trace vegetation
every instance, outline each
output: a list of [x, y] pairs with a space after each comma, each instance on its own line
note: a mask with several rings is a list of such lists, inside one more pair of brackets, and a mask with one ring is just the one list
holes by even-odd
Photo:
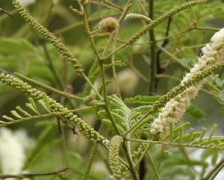
[[106, 0], [68, 0], [64, 1], [46, 0], [31, 1], [11, 0], [1, 4], [0, 29], [0, 162], [0, 179], [14, 178], [19, 179], [84, 179], [114, 179], [119, 180], [132, 179], [136, 180], [151, 179], [165, 180], [182, 179], [214, 179], [221, 174], [224, 163], [222, 152], [224, 148], [224, 138], [222, 125], [224, 98], [223, 61], [224, 49], [224, 29], [219, 28], [224, 9], [221, 1], [194, 0], [190, 1], [180, 0], [147, 0], [110, 1]]

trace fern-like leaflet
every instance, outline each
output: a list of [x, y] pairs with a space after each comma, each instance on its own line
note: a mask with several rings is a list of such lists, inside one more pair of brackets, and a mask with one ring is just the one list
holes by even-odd
[[59, 115], [60, 114], [56, 113], [50, 112], [50, 110], [48, 102], [46, 98], [36, 101], [34, 99], [30, 98], [28, 98], [29, 102], [24, 106], [27, 106], [23, 108], [17, 105], [15, 109], [10, 111], [11, 113], [11, 115], [4, 115], [2, 116], [2, 120], [0, 120], [0, 127], [6, 126], [14, 124], [25, 121], [37, 119], [44, 119], [52, 117]]

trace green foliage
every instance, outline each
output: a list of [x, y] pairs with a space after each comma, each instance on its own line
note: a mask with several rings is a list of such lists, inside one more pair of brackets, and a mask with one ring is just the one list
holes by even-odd
[[[102, 1], [71, 0], [65, 1], [48, 1], [40, 0], [27, 6], [23, 6], [16, 0], [5, 2], [2, 8], [10, 12], [12, 17], [2, 14], [0, 20], [0, 136], [6, 126], [11, 134], [24, 127], [36, 143], [28, 150], [24, 150], [25, 157], [21, 161], [22, 167], [12, 176], [16, 178], [47, 179], [132, 179], [136, 180], [151, 179], [165, 180], [178, 179], [214, 179], [222, 170], [224, 163], [221, 153], [224, 149], [224, 140], [223, 129], [218, 119], [222, 119], [223, 113], [224, 97], [223, 62], [217, 61], [223, 54], [224, 42], [211, 42], [203, 52], [200, 49], [210, 42], [210, 38], [219, 28], [224, 10], [223, 2], [219, 1], [194, 0], [190, 1], [181, 0], [175, 1], [160, 0]], [[0, 179], [5, 179], [13, 173], [4, 171], [4, 166], [12, 163], [5, 163], [1, 147], [12, 138], [9, 132], [7, 139], [0, 142]], [[179, 84], [186, 72], [195, 72], [191, 69], [198, 61], [198, 55], [203, 60], [208, 60], [205, 67], [198, 68], [196, 72]], [[99, 27], [103, 20], [112, 20], [118, 27], [102, 34]], [[195, 100], [191, 101], [196, 95], [194, 88], [202, 89], [203, 99], [199, 93]], [[186, 113], [180, 117], [176, 116], [178, 109]], [[13, 154], [19, 153], [18, 148], [13, 147]], [[201, 171], [197, 171], [197, 167], [201, 167]]]
[[[108, 97], [109, 103], [108, 101], [111, 110], [111, 114], [116, 124], [120, 134], [122, 134], [130, 130], [133, 126], [135, 124], [141, 119], [141, 115], [146, 113], [146, 112], [150, 110], [150, 106], [141, 106], [134, 108], [130, 109], [118, 96], [114, 95]], [[113, 126], [110, 120], [107, 115], [106, 111], [104, 110], [99, 110], [98, 113], [103, 122], [104, 123], [108, 125], [112, 130], [113, 128]], [[148, 117], [148, 119], [149, 121], [151, 117]]]
[[[44, 119], [47, 117], [56, 116], [50, 112], [48, 101], [45, 100], [47, 99], [42, 100], [42, 99], [37, 102], [38, 104], [37, 106], [36, 102], [31, 98], [29, 98], [29, 103], [26, 103], [26, 109], [19, 107], [21, 106], [16, 106], [16, 108], [15, 110], [11, 110], [11, 116], [2, 115], [3, 120], [0, 121], [1, 122], [0, 126], [4, 126], [21, 122], [34, 119]], [[45, 112], [40, 113], [40, 111], [42, 111], [45, 110]]]

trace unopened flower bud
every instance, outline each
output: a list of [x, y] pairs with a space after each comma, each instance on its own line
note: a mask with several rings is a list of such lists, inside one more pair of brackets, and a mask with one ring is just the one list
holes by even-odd
[[99, 22], [99, 29], [101, 33], [111, 33], [118, 29], [119, 25], [118, 20], [116, 18], [112, 17], [108, 17], [103, 19]]

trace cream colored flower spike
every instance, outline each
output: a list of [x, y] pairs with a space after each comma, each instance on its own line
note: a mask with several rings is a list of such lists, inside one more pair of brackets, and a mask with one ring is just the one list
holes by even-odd
[[[151, 129], [150, 130], [151, 134], [155, 135], [159, 133], [166, 134], [169, 130], [169, 124], [172, 123], [177, 123], [182, 116], [186, 110], [190, 105], [192, 99], [196, 97], [203, 84], [205, 83], [206, 79], [205, 79], [201, 81], [196, 85], [190, 87], [180, 94], [179, 94], [174, 98], [169, 101], [161, 110], [161, 111], [158, 116], [153, 122], [151, 125]], [[198, 58], [198, 62], [191, 68], [189, 73], [186, 74], [186, 75], [181, 82], [181, 84], [182, 84], [188, 81], [194, 77], [196, 73], [204, 69], [214, 65], [219, 62], [219, 61], [224, 59], [224, 29], [221, 29], [221, 30], [217, 32], [212, 36], [211, 41], [210, 43], [206, 44], [206, 46], [202, 48], [203, 55], [202, 56]]]

